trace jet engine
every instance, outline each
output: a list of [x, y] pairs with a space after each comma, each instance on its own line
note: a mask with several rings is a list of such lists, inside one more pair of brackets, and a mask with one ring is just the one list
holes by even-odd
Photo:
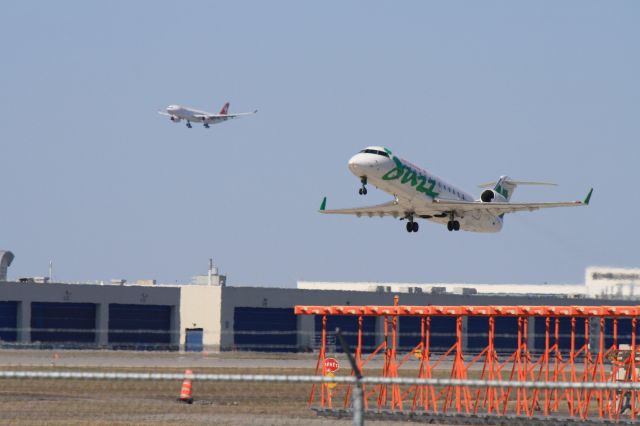
[[170, 119], [171, 121], [175, 123], [179, 123], [181, 120], [180, 118], [175, 116], [171, 116]]
[[482, 192], [480, 197], [481, 201], [486, 203], [493, 202], [506, 202], [507, 200], [499, 193], [493, 190], [489, 189], [486, 190]]

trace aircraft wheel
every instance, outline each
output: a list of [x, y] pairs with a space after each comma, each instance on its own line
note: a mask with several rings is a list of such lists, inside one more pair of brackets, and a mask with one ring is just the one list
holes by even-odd
[[407, 222], [406, 226], [407, 232], [414, 232], [413, 228], [413, 224], [416, 222]]
[[453, 221], [449, 221], [447, 224], [447, 228], [449, 231], [453, 231]]
[[459, 231], [460, 229], [460, 225], [459, 221], [453, 221], [453, 227], [454, 231]]
[[418, 222], [413, 222], [412, 225], [412, 231], [414, 232], [418, 232], [419, 228], [419, 226]]
[[366, 188], [362, 188], [362, 195], [366, 195], [367, 194], [367, 190]]
[[358, 192], [359, 192], [360, 195], [363, 195], [363, 190], [361, 187]]

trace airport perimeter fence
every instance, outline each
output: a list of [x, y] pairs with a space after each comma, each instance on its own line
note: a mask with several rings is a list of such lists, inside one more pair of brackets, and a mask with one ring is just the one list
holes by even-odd
[[[204, 344], [202, 340], [193, 345], [180, 341], [181, 336], [179, 331], [144, 329], [111, 329], [107, 330], [70, 328], [18, 328], [0, 327], [0, 348], [13, 349], [107, 350], [176, 351], [202, 352], [207, 351], [239, 351], [258, 352], [307, 353], [317, 351], [322, 347], [321, 331], [310, 332], [299, 330], [245, 330], [216, 332], [212, 339], [223, 344]], [[452, 332], [436, 332], [432, 332], [433, 352], [444, 352], [450, 347], [452, 340]], [[399, 350], [410, 351], [421, 336], [419, 331], [398, 332]], [[382, 332], [365, 331], [360, 334], [364, 338], [363, 349], [373, 351], [385, 337]], [[331, 352], [342, 352], [334, 331], [329, 331], [326, 336], [327, 346]], [[516, 349], [517, 332], [497, 333], [497, 337], [513, 343], [505, 345], [505, 349]], [[349, 343], [355, 345], [359, 334], [357, 330], [347, 331], [342, 332]], [[480, 341], [486, 340], [488, 333], [484, 332], [468, 333], [469, 339]], [[109, 336], [102, 342], [97, 336], [102, 335]], [[213, 332], [206, 331], [201, 335], [213, 335]], [[20, 341], [18, 335], [30, 337]], [[569, 339], [569, 334], [562, 334], [562, 338]]]
[[[192, 344], [182, 341], [179, 331], [144, 329], [112, 329], [108, 330], [69, 328], [30, 328], [0, 327], [0, 349], [88, 350], [141, 351], [175, 352], [179, 351], [200, 352], [234, 351], [242, 352], [305, 353], [318, 352], [322, 346], [322, 334], [320, 330], [310, 332], [299, 330], [245, 330], [233, 331], [225, 330], [218, 332], [204, 331], [201, 337], [209, 337], [206, 341], [220, 341], [222, 344], [205, 344], [202, 340]], [[350, 345], [355, 346], [359, 335], [362, 337], [362, 350], [368, 352], [373, 351], [385, 338], [383, 331], [369, 331], [345, 330], [343, 333]], [[447, 351], [455, 340], [455, 326], [450, 330], [430, 332], [432, 354], [441, 354]], [[506, 352], [511, 352], [517, 349], [518, 333], [513, 327], [506, 327], [492, 334], [499, 350]], [[464, 331], [464, 348], [467, 354], [478, 354], [484, 349], [489, 333], [485, 331]], [[397, 335], [397, 347], [399, 353], [409, 353], [421, 339], [421, 332], [414, 327], [409, 331], [398, 330]], [[529, 351], [536, 355], [544, 351], [545, 332], [529, 332]], [[604, 334], [607, 344], [614, 341], [621, 343], [631, 343], [631, 334], [629, 330], [615, 334], [609, 329]], [[343, 352], [333, 330], [328, 330], [326, 336], [326, 346], [329, 352], [338, 353]], [[563, 330], [558, 333], [559, 347], [568, 349], [572, 338], [571, 330]], [[595, 343], [598, 331], [593, 329], [589, 335]], [[97, 337], [102, 334], [109, 337], [102, 340]], [[30, 337], [27, 339], [17, 339], [20, 335]], [[584, 332], [578, 337], [584, 340]]]
[[[529, 381], [523, 382], [510, 381], [437, 378], [369, 377], [342, 376], [332, 377], [311, 375], [171, 373], [116, 371], [76, 371], [30, 370], [0, 371], [0, 424], [148, 424], [293, 425], [364, 424], [402, 424], [408, 421], [447, 424], [504, 424], [505, 420], [511, 423], [537, 424], [602, 423], [636, 424], [633, 403], [640, 392], [640, 383], [586, 383]], [[593, 403], [575, 416], [569, 416], [569, 407], [552, 414], [537, 411], [534, 415], [505, 416], [475, 407], [453, 406], [443, 412], [420, 408], [400, 408], [381, 410], [354, 400], [355, 391], [351, 395], [351, 402], [344, 407], [330, 410], [309, 404], [308, 397], [312, 386], [321, 387], [329, 394], [338, 388], [350, 386], [352, 390], [361, 389], [365, 394], [368, 390], [385, 388], [392, 392], [396, 389], [449, 389], [453, 392], [474, 394], [481, 389], [491, 389], [498, 393], [511, 389], [518, 391], [507, 398], [514, 406], [525, 393], [560, 393], [593, 394]], [[615, 393], [629, 406], [621, 405], [619, 413], [598, 414], [596, 397], [606, 392]]]
[[[446, 422], [455, 417], [454, 422], [496, 418], [570, 421], [635, 422], [640, 414], [640, 321], [640, 306], [399, 306], [396, 299], [394, 306], [296, 306], [295, 313], [306, 317], [303, 328], [280, 327], [266, 321], [261, 330], [236, 325], [219, 333], [220, 346], [195, 345], [198, 351], [178, 351], [180, 338], [177, 331], [131, 328], [94, 330], [95, 322], [87, 322], [86, 328], [34, 328], [16, 331], [34, 348], [51, 350], [14, 350], [9, 341], [0, 352], [1, 377], [0, 420], [13, 425], [23, 418], [67, 424], [95, 419], [108, 424], [150, 423], [291, 424], [331, 421], [361, 413], [368, 418]], [[185, 387], [185, 368], [194, 368], [192, 404], [176, 401]], [[359, 369], [365, 377], [357, 384]], [[340, 335], [335, 327], [345, 326]], [[118, 350], [88, 351], [93, 348]], [[353, 354], [346, 363], [345, 354]], [[127, 352], [123, 349], [143, 349]]]

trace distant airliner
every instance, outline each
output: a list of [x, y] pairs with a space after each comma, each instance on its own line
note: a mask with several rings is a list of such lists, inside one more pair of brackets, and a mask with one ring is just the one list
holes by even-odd
[[175, 123], [179, 123], [181, 120], [185, 120], [188, 128], [192, 127], [191, 122], [202, 122], [205, 128], [209, 128], [209, 124], [216, 124], [231, 119], [257, 113], [257, 109], [251, 112], [229, 114], [228, 111], [230, 103], [226, 102], [218, 114], [185, 107], [178, 105], [169, 105], [166, 109], [166, 111], [159, 111], [159, 114], [170, 117], [170, 120]]
[[407, 220], [406, 228], [408, 232], [417, 232], [419, 227], [415, 219], [422, 218], [446, 225], [449, 231], [497, 232], [502, 230], [504, 214], [522, 211], [531, 211], [544, 208], [584, 206], [588, 205], [594, 188], [589, 191], [584, 201], [529, 203], [509, 203], [516, 185], [556, 185], [551, 183], [517, 181], [502, 175], [498, 181], [480, 185], [481, 188], [489, 188], [480, 193], [480, 199], [475, 200], [473, 196], [407, 161], [394, 156], [387, 148], [374, 146], [364, 149], [350, 159], [348, 165], [351, 172], [361, 179], [362, 187], [358, 190], [361, 195], [367, 195], [367, 182], [394, 196], [394, 200], [383, 204], [366, 207], [332, 210], [326, 210], [326, 196], [322, 202], [319, 212], [327, 214], [349, 214], [359, 216], [392, 216], [401, 220]]

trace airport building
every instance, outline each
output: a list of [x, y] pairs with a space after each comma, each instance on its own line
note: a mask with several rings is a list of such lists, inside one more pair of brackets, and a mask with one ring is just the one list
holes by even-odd
[[[128, 284], [125, 280], [91, 284], [53, 283], [46, 277], [20, 278], [9, 282], [6, 273], [13, 259], [12, 252], [0, 252], [0, 346], [20, 348], [67, 348], [198, 351], [208, 350], [311, 351], [317, 348], [322, 322], [322, 317], [309, 315], [296, 316], [292, 308], [296, 305], [392, 305], [395, 295], [405, 305], [635, 305], [640, 298], [640, 269], [587, 268], [585, 284], [575, 285], [471, 284], [353, 283], [298, 282], [296, 288], [248, 287], [225, 286], [226, 280], [211, 264], [207, 275], [195, 277], [190, 284], [161, 285], [150, 279]], [[455, 335], [455, 318], [433, 317], [431, 325], [434, 350], [446, 350]], [[482, 347], [487, 330], [486, 319], [464, 318], [467, 351]], [[401, 317], [398, 326], [400, 347], [412, 348], [420, 332], [419, 318]], [[374, 348], [382, 339], [383, 318], [364, 317], [364, 347]], [[352, 340], [357, 326], [356, 317], [328, 316], [328, 331], [340, 327]], [[496, 318], [496, 328], [507, 332], [496, 344], [508, 349], [515, 343], [507, 334], [515, 328], [515, 318]], [[535, 322], [530, 325], [530, 348], [540, 347], [534, 330], [542, 325]], [[623, 321], [618, 325], [619, 333], [627, 333], [631, 326]]]

